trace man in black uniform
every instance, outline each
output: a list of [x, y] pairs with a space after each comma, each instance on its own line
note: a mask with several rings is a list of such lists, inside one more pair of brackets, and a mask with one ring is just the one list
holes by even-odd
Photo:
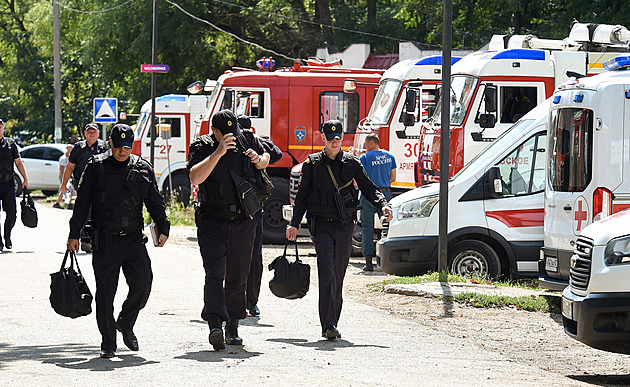
[[[138, 342], [133, 330], [139, 312], [146, 304], [151, 290], [152, 278], [151, 263], [145, 246], [146, 238], [143, 233], [143, 202], [157, 226], [159, 238], [158, 247], [162, 247], [168, 238], [170, 225], [166, 215], [164, 201], [157, 188], [154, 173], [150, 164], [141, 158], [131, 154], [134, 135], [131, 128], [124, 124], [116, 124], [110, 135], [112, 154], [99, 154], [90, 159], [82, 176], [72, 218], [67, 248], [78, 252], [80, 231], [91, 209], [93, 227], [93, 265], [96, 282], [96, 314], [98, 327], [102, 337], [100, 357], [110, 358], [116, 354], [116, 329], [121, 332], [126, 346], [135, 352], [139, 349]], [[113, 304], [121, 267], [130, 290], [116, 321], [113, 316]]]
[[[262, 252], [263, 216], [263, 209], [255, 214], [256, 226], [255, 238], [251, 263], [246, 288], [246, 307], [251, 316], [258, 316], [260, 312], [258, 304], [263, 269]], [[269, 164], [273, 164], [282, 158], [283, 154], [281, 150], [270, 140], [257, 136], [253, 131], [251, 127], [251, 121], [249, 117], [242, 115], [237, 118], [239, 126], [242, 128], [244, 136], [251, 137], [256, 137], [261, 143], [265, 152], [270, 155]]]
[[332, 340], [341, 337], [337, 327], [343, 303], [342, 293], [344, 276], [348, 265], [352, 247], [352, 236], [358, 203], [358, 194], [352, 180], [356, 182], [362, 194], [391, 220], [392, 213], [383, 194], [369, 179], [358, 158], [341, 150], [341, 141], [343, 132], [342, 123], [337, 120], [329, 120], [322, 125], [322, 139], [325, 143], [325, 149], [321, 152], [309, 155], [302, 168], [303, 177], [295, 199], [293, 216], [286, 232], [287, 239], [295, 240], [297, 236], [297, 229], [306, 211], [310, 231], [313, 238], [317, 256], [319, 291], [319, 312], [322, 331], [322, 337]]
[[[94, 155], [103, 153], [107, 151], [107, 143], [99, 138], [99, 126], [95, 123], [90, 123], [85, 126], [84, 130], [85, 140], [80, 141], [75, 144], [68, 157], [68, 162], [66, 166], [60, 188], [60, 192], [66, 192], [66, 187], [68, 182], [71, 177], [75, 190], [78, 189], [78, 185], [82, 174], [90, 158]], [[84, 229], [81, 230], [82, 249], [87, 252], [91, 252], [91, 247], [89, 239]], [[85, 221], [88, 222], [90, 217], [89, 214]]]
[[14, 140], [4, 136], [4, 123], [0, 118], [0, 200], [1, 206], [5, 213], [4, 232], [4, 244], [0, 241], [0, 253], [5, 246], [8, 250], [12, 248], [11, 233], [16, 221], [17, 214], [16, 205], [14, 179], [14, 162], [23, 178], [22, 189], [28, 188], [28, 177], [23, 163], [18, 152], [17, 147]]
[[[245, 207], [239, 198], [238, 190], [235, 181], [255, 181], [254, 168], [263, 169], [269, 164], [269, 154], [263, 152], [262, 144], [253, 136], [250, 143], [240, 132], [235, 114], [228, 110], [222, 110], [213, 115], [211, 126], [213, 134], [201, 136], [192, 143], [189, 150], [188, 170], [191, 183], [199, 185], [199, 205], [195, 212], [198, 231], [198, 240], [205, 270], [204, 305], [201, 316], [210, 326], [209, 342], [216, 351], [225, 348], [224, 342], [231, 345], [242, 345], [242, 340], [238, 335], [238, 320], [247, 317], [245, 291], [255, 237], [256, 221], [248, 215]], [[224, 341], [222, 321], [226, 321]]]

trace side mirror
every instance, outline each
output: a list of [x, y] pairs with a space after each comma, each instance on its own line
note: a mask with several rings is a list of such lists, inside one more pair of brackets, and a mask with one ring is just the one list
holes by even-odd
[[416, 121], [415, 116], [412, 111], [411, 113], [404, 111], [403, 111], [402, 114], [402, 121], [404, 126], [406, 127], [415, 125]]
[[233, 91], [226, 88], [222, 108], [226, 109], [230, 109], [232, 108], [233, 96]]
[[477, 120], [476, 120], [479, 124], [481, 128], [494, 128], [496, 124], [496, 116], [493, 114], [480, 114]]
[[416, 110], [417, 104], [417, 93], [415, 89], [408, 89], [406, 93], [405, 110], [407, 112], [413, 112]]
[[495, 85], [487, 84], [484, 93], [485, 107], [485, 111], [489, 113], [493, 113], [497, 111], [497, 88]]
[[197, 81], [187, 86], [187, 91], [191, 94], [196, 94], [203, 90], [204, 90], [204, 83], [200, 81]]
[[357, 81], [353, 79], [345, 79], [343, 85], [343, 89], [344, 93], [352, 93], [356, 92], [357, 86]]
[[502, 184], [501, 173], [499, 167], [494, 166], [489, 169], [486, 175], [484, 192], [485, 190], [485, 196], [489, 198], [499, 198], [503, 196], [503, 188]]

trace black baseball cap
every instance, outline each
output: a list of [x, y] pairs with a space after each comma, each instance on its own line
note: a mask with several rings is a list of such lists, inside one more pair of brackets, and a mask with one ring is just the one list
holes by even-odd
[[325, 138], [329, 141], [335, 138], [341, 139], [343, 135], [343, 127], [342, 123], [338, 120], [330, 120], [325, 122], [322, 126], [322, 133], [327, 137]]
[[239, 115], [237, 119], [238, 123], [242, 129], [251, 129], [251, 119], [247, 116], [243, 115]]
[[126, 147], [131, 149], [133, 145], [134, 137], [133, 131], [129, 125], [123, 124], [118, 124], [113, 127], [111, 132], [110, 137], [115, 148]]
[[88, 123], [84, 128], [84, 132], [91, 129], [96, 130], [98, 131], [99, 129], [98, 125], [95, 123]]
[[231, 110], [225, 109], [214, 114], [212, 118], [212, 126], [220, 131], [224, 135], [228, 133], [231, 133], [236, 136], [240, 133], [238, 126], [237, 119], [234, 113]]

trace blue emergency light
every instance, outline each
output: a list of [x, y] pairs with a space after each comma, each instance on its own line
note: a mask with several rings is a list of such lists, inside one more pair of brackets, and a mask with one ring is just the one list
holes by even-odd
[[560, 102], [561, 96], [557, 95], [555, 96], [554, 97], [552, 102], [555, 104], [558, 104]]
[[541, 50], [531, 49], [507, 49], [509, 50], [500, 51], [491, 58], [494, 59], [517, 59], [532, 60], [545, 61], [545, 52]]
[[583, 94], [578, 94], [574, 97], [573, 101], [577, 103], [582, 103], [583, 99]]
[[[416, 66], [427, 65], [442, 65], [442, 56], [440, 55], [434, 55], [426, 57], [425, 57], [421, 59], [417, 62], [415, 64]], [[453, 65], [461, 59], [461, 57], [453, 56], [455, 57], [451, 57], [451, 65]]]
[[606, 70], [611, 71], [622, 70], [627, 69], [630, 65], [630, 56], [620, 56], [613, 58], [603, 63], [603, 66]]
[[275, 65], [275, 60], [270, 57], [269, 58], [263, 57], [264, 58], [257, 60], [256, 64], [259, 70], [263, 71], [266, 70], [270, 71]]

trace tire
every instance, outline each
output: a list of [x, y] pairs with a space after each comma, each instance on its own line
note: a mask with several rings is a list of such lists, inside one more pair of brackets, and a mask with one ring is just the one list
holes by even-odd
[[263, 224], [263, 244], [284, 244], [286, 237], [286, 227], [288, 222], [283, 219], [282, 214], [282, 206], [289, 203], [289, 180], [279, 177], [270, 177], [271, 181], [274, 186], [270, 198], [264, 203]]
[[477, 240], [465, 240], [455, 244], [449, 248], [449, 266], [452, 274], [458, 274], [464, 277], [481, 277], [491, 279], [498, 279], [501, 273], [501, 265], [497, 254], [492, 247], [484, 242]]
[[15, 173], [14, 174], [14, 185], [16, 196], [17, 197], [21, 196], [22, 192], [22, 181], [20, 177]]
[[352, 249], [351, 256], [362, 256], [362, 229], [360, 225], [356, 224], [355, 223], [352, 238]]
[[[185, 207], [190, 204], [191, 190], [191, 184], [189, 179], [187, 175], [183, 174], [176, 174], [171, 176], [175, 200], [179, 203], [182, 203]], [[170, 202], [170, 196], [169, 181], [167, 178], [163, 187], [164, 196], [167, 203]]]

